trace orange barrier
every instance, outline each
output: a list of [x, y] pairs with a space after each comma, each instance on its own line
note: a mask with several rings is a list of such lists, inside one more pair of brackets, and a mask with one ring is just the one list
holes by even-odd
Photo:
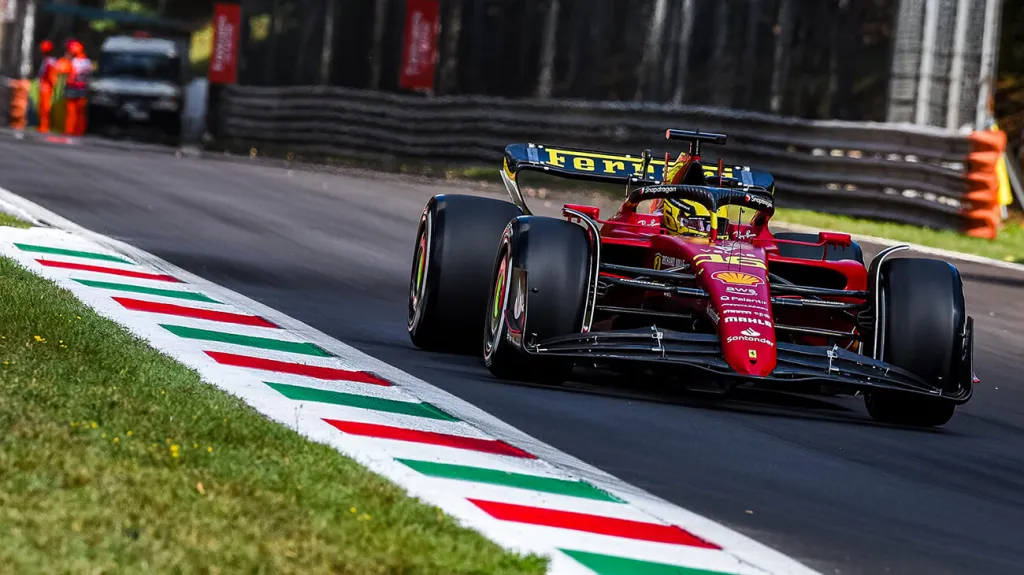
[[29, 97], [30, 82], [27, 80], [11, 80], [9, 84], [11, 89], [11, 97], [10, 126], [16, 129], [24, 130], [27, 124], [27, 117]]
[[1001, 209], [999, 199], [999, 179], [997, 173], [997, 165], [1007, 145], [1007, 135], [1001, 131], [986, 131], [974, 131], [968, 138], [972, 149], [967, 157], [967, 172], [966, 179], [968, 188], [962, 213], [965, 220], [964, 232], [967, 236], [990, 239], [995, 238], [1001, 225]]

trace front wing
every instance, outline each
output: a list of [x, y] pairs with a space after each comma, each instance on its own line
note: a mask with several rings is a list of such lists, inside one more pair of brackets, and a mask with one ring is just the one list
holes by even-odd
[[[753, 377], [737, 374], [723, 358], [719, 338], [712, 334], [696, 334], [653, 328], [591, 332], [553, 338], [524, 346], [524, 351], [531, 355], [572, 357], [576, 359], [615, 362], [638, 362], [653, 365], [675, 365], [696, 368], [722, 376], [741, 377], [750, 382], [763, 383], [825, 383], [845, 385], [863, 390], [887, 390], [945, 398], [961, 404], [969, 400], [973, 387], [973, 377], [961, 377], [959, 392], [951, 394], [903, 369], [845, 349], [782, 343], [777, 343], [777, 366], [770, 377]], [[970, 359], [971, 341], [966, 341], [967, 363]], [[969, 329], [966, 337], [973, 337]], [[969, 364], [965, 373], [971, 373]]]

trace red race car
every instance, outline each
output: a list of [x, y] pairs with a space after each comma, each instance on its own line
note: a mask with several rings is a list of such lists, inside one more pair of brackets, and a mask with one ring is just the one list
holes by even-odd
[[[419, 224], [410, 283], [408, 330], [414, 345], [425, 350], [481, 354], [491, 373], [501, 379], [550, 383], [566, 381], [576, 364], [636, 373], [636, 369], [673, 379], [690, 388], [726, 393], [740, 384], [796, 392], [863, 394], [869, 413], [876, 421], [926, 427], [945, 425], [958, 405], [969, 401], [976, 379], [973, 372], [973, 319], [967, 316], [961, 277], [954, 265], [935, 259], [893, 257], [907, 246], [884, 249], [866, 267], [860, 247], [846, 233], [773, 234], [767, 225], [775, 210], [773, 177], [746, 167], [701, 164], [701, 144], [725, 144], [726, 135], [668, 129], [666, 139], [689, 141], [689, 150], [675, 159], [654, 160], [649, 150], [638, 156], [527, 144], [508, 145], [501, 173], [512, 202], [465, 195], [436, 195], [427, 202]], [[532, 215], [520, 190], [517, 177], [525, 169], [569, 178], [626, 185], [626, 197], [617, 213], [603, 221], [597, 207], [565, 204], [562, 219]]]

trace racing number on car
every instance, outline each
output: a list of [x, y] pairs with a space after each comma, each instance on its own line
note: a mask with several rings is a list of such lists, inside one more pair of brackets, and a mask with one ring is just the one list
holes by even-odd
[[766, 269], [766, 265], [760, 259], [741, 256], [724, 256], [720, 254], [699, 254], [693, 258], [696, 266], [700, 266], [705, 263], [711, 263], [727, 265], [735, 265], [743, 267], [756, 267], [762, 269]]

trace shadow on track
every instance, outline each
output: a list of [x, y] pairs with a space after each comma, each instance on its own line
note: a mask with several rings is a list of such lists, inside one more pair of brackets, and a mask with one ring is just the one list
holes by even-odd
[[[763, 389], [742, 387], [723, 394], [690, 390], [677, 381], [648, 376], [625, 375], [592, 368], [577, 367], [571, 380], [561, 385], [551, 385], [495, 379], [486, 369], [481, 359], [469, 356], [426, 352], [410, 346], [408, 352], [417, 354], [430, 363], [456, 373], [461, 378], [478, 382], [482, 385], [502, 385], [546, 390], [571, 394], [584, 394], [728, 413], [798, 420], [828, 422], [867, 427], [890, 428], [929, 434], [957, 435], [941, 428], [931, 429], [878, 423], [868, 417], [862, 406], [862, 396], [830, 395], [823, 394], [818, 396]], [[857, 402], [856, 406], [848, 404], [851, 400]]]

